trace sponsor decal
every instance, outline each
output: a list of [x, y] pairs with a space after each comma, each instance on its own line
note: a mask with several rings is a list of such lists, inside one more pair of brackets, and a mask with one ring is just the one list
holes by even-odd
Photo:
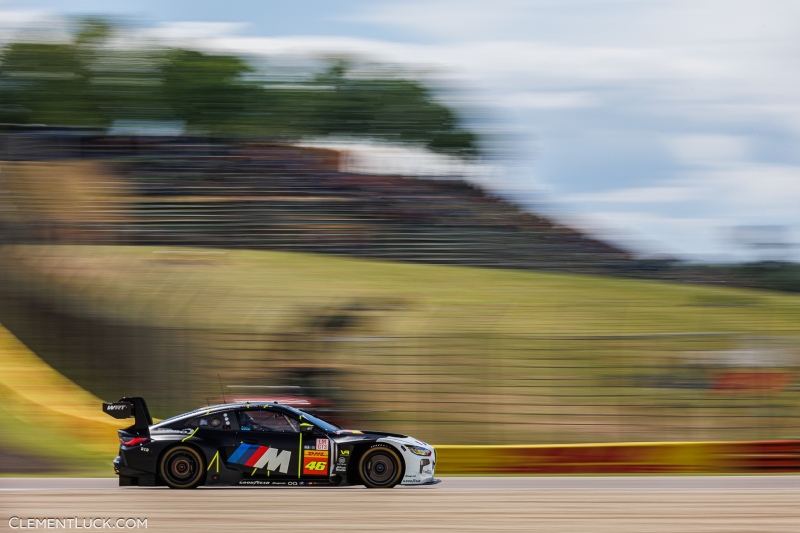
[[327, 475], [328, 467], [328, 450], [305, 450], [303, 458], [303, 474], [308, 475]]
[[327, 451], [329, 448], [329, 443], [328, 439], [323, 438], [320, 438], [316, 439], [316, 449], [319, 450], [323, 450]]
[[335, 467], [335, 471], [338, 472], [345, 472], [347, 471], [347, 467], [343, 465], [338, 465]]
[[195, 433], [199, 430], [199, 426], [192, 431], [191, 432], [186, 438], [182, 439], [182, 442], [184, 442], [188, 440], [193, 437]]
[[328, 457], [328, 451], [326, 450], [309, 450], [304, 452], [304, 457], [308, 457], [321, 458], [327, 459]]
[[289, 464], [291, 460], [291, 451], [279, 449], [243, 443], [240, 444], [226, 462], [238, 464], [257, 469], [264, 468], [271, 471], [278, 471], [284, 474], [288, 472]]
[[312, 445], [305, 445], [303, 446], [304, 450], [315, 450], [316, 448]]
[[124, 404], [119, 404], [115, 405], [113, 404], [111, 405], [107, 405], [106, 408], [107, 411], [112, 411], [123, 410], [127, 408], [128, 406]]
[[345, 464], [347, 460], [346, 457], [339, 457], [338, 462], [340, 464]]
[[339, 455], [345, 457], [350, 455], [350, 450], [344, 449], [340, 449], [339, 451]]

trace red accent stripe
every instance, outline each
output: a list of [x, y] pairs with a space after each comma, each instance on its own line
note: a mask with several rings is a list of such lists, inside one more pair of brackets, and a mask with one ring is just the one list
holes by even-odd
[[270, 447], [263, 446], [259, 446], [257, 450], [253, 454], [247, 461], [244, 465], [249, 467], [254, 466], [258, 461], [267, 451]]

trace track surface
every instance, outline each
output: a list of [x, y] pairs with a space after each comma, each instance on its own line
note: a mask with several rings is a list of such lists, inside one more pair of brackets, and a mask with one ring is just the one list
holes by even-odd
[[524, 531], [570, 533], [655, 533], [666, 532], [705, 533], [797, 533], [800, 529], [800, 476], [722, 476], [714, 477], [609, 477], [445, 478], [439, 486], [371, 490], [362, 488], [233, 488], [179, 491], [157, 488], [117, 488], [115, 479], [88, 479], [0, 478], [0, 531], [9, 530], [9, 517], [34, 518], [60, 517], [95, 518], [147, 518], [148, 530], [161, 531], [362, 531]]

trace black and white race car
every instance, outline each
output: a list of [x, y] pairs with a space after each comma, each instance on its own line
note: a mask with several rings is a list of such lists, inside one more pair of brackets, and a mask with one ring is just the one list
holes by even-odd
[[390, 488], [396, 485], [422, 485], [439, 483], [434, 477], [436, 454], [433, 446], [407, 436], [392, 433], [343, 429], [295, 408], [277, 403], [251, 403], [245, 402], [204, 407], [154, 424], [143, 397], [126, 397], [116, 402], [103, 404], [103, 411], [118, 419], [135, 418], [135, 424], [119, 431], [120, 450], [113, 464], [121, 486], [151, 486], [164, 485], [177, 489], [227, 485], [262, 486], [362, 485], [372, 488]]

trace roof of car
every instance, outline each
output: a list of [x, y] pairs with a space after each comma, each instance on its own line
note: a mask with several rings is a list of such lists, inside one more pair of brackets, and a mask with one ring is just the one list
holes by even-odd
[[159, 422], [153, 425], [157, 426], [174, 422], [181, 419], [204, 414], [210, 414], [241, 407], [250, 408], [281, 407], [288, 409], [291, 407], [275, 402], [252, 402], [245, 401], [241, 402], [228, 403], [202, 407], [170, 417]]

